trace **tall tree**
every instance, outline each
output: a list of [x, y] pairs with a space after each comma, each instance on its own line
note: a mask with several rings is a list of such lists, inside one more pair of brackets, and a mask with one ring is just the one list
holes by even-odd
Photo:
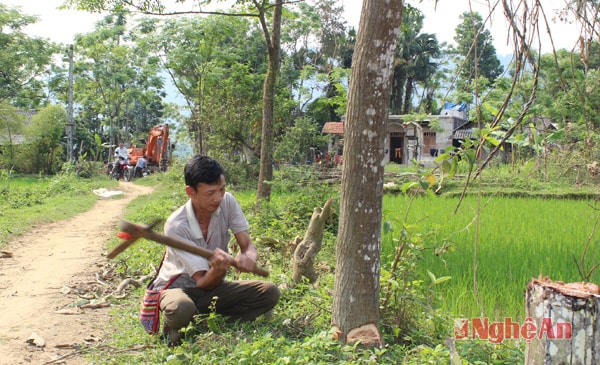
[[26, 15], [15, 9], [0, 4], [0, 60], [0, 102], [8, 101], [22, 108], [37, 108], [45, 97], [40, 93], [43, 89], [40, 78], [47, 69], [51, 62], [52, 56], [57, 50], [57, 46], [41, 38], [27, 36], [22, 29], [36, 22], [39, 18], [32, 16]]
[[260, 166], [257, 193], [257, 200], [269, 200], [271, 192], [271, 181], [273, 177], [273, 127], [275, 96], [275, 90], [277, 78], [280, 68], [281, 41], [282, 3], [278, 0], [273, 4], [272, 27], [270, 32], [267, 23], [267, 17], [265, 12], [271, 5], [265, 0], [260, 3], [256, 0], [252, 0], [259, 13], [259, 18], [265, 37], [269, 58], [269, 66], [264, 84], [263, 97], [263, 105]]
[[335, 1], [329, 0], [318, 0], [313, 5], [306, 3], [297, 4], [298, 12], [292, 12], [284, 19], [282, 40], [283, 48], [289, 52], [289, 62], [297, 71], [299, 76], [298, 85], [294, 85], [298, 101], [296, 115], [308, 113], [321, 126], [328, 121], [338, 121], [345, 111], [347, 82], [348, 77], [347, 73], [351, 65], [350, 57], [354, 46], [355, 30], [347, 31], [345, 21], [343, 17], [343, 7]]
[[503, 67], [497, 57], [495, 48], [493, 45], [493, 39], [489, 30], [485, 29], [482, 17], [477, 13], [465, 12], [459, 17], [462, 21], [455, 30], [455, 40], [457, 44], [457, 54], [461, 57], [460, 70], [461, 81], [463, 85], [460, 89], [467, 90], [476, 78], [483, 77], [487, 79], [489, 83], [493, 83], [497, 77], [501, 75], [503, 71]]
[[[272, 166], [273, 146], [273, 128], [275, 93], [275, 88], [280, 66], [282, 9], [283, 2], [276, 0], [272, 3], [268, 0], [242, 0], [237, 2], [238, 8], [247, 9], [247, 13], [242, 14], [236, 11], [235, 13], [215, 12], [222, 15], [242, 16], [244, 15], [258, 18], [263, 33], [269, 59], [269, 67], [266, 73], [263, 91], [263, 106], [261, 144], [260, 167], [257, 195], [257, 200], [269, 199], [271, 191], [270, 184], [273, 174]], [[174, 11], [170, 12], [166, 10], [168, 1], [154, 0], [66, 0], [65, 6], [90, 11], [120, 11], [128, 9], [151, 15], [177, 15], [183, 12]], [[201, 0], [199, 1], [190, 1], [193, 6], [210, 4], [212, 0]], [[189, 14], [204, 14], [208, 12], [193, 10], [182, 13]], [[176, 3], [185, 3], [187, 0], [181, 0]], [[268, 12], [272, 9], [272, 13]]]
[[426, 88], [429, 81], [437, 70], [438, 64], [434, 61], [441, 53], [436, 36], [432, 34], [420, 33], [423, 25], [424, 15], [416, 8], [407, 5], [404, 10], [401, 30], [395, 63], [391, 102], [391, 112], [394, 114], [407, 114], [413, 111], [413, 96], [416, 82], [423, 83]]
[[335, 121], [339, 120], [339, 114], [336, 109], [340, 107], [335, 100], [340, 93], [338, 88], [339, 82], [337, 76], [336, 65], [341, 64], [341, 58], [346, 36], [346, 27], [343, 18], [343, 6], [338, 5], [337, 1], [329, 0], [320, 0], [317, 4], [321, 21], [320, 31], [318, 37], [322, 49], [324, 64], [324, 72], [327, 82], [324, 91], [324, 96], [328, 101], [325, 105], [329, 115], [328, 121]]
[[285, 52], [287, 57], [283, 59], [283, 71], [282, 76], [286, 74], [292, 75], [289, 80], [291, 89], [297, 96], [297, 109], [295, 114], [301, 114], [307, 103], [314, 99], [315, 93], [319, 86], [315, 79], [322, 68], [323, 62], [323, 57], [320, 47], [316, 38], [320, 25], [320, 18], [318, 13], [316, 7], [306, 2], [301, 2], [296, 5], [297, 11], [292, 9], [286, 12], [282, 25], [282, 51]]
[[357, 41], [352, 63], [345, 133], [345, 155], [341, 188], [340, 221], [337, 242], [335, 280], [332, 321], [336, 336], [343, 342], [353, 342], [360, 341], [364, 344], [382, 346], [382, 338], [378, 328], [379, 318], [379, 285], [384, 164], [384, 145], [391, 90], [392, 71], [402, 17], [403, 1], [365, 0], [362, 9]]
[[426, 33], [427, 34], [419, 34], [415, 40], [415, 53], [411, 60], [411, 66], [407, 75], [405, 90], [404, 103], [402, 110], [402, 114], [407, 114], [413, 111], [413, 106], [412, 102], [416, 83], [423, 83], [428, 86], [428, 80], [432, 78], [437, 69], [437, 65], [433, 60], [438, 57], [440, 53], [440, 49], [435, 35]]
[[262, 36], [256, 29], [256, 23], [245, 17], [227, 17], [213, 15], [206, 17], [169, 18], [162, 22], [152, 19], [144, 19], [145, 42], [158, 45], [161, 62], [172, 82], [183, 97], [192, 115], [186, 120], [187, 128], [194, 152], [204, 154], [216, 147], [227, 146], [232, 147], [226, 153], [242, 147], [249, 159], [255, 154], [254, 145], [259, 145], [259, 138], [254, 127], [260, 116], [260, 92], [266, 63], [265, 48]]
[[401, 114], [404, 105], [406, 104], [404, 98], [406, 93], [405, 90], [407, 86], [408, 75], [411, 68], [411, 60], [417, 52], [414, 41], [417, 37], [422, 28], [423, 24], [424, 16], [421, 11], [407, 4], [403, 10], [403, 17], [400, 36], [398, 40], [398, 44], [396, 57], [394, 67], [390, 105], [391, 112], [394, 114]]
[[[78, 118], [84, 129], [97, 130], [101, 136], [106, 135], [111, 146], [115, 145], [119, 140], [134, 141], [141, 135], [145, 136], [163, 112], [162, 98], [163, 93], [163, 82], [159, 76], [156, 59], [149, 56], [148, 50], [135, 43], [131, 35], [127, 34], [125, 12], [109, 15], [99, 22], [93, 32], [75, 37], [75, 100], [81, 113], [89, 118]], [[93, 134], [87, 136], [87, 145], [91, 147], [95, 143]], [[92, 122], [96, 125], [87, 125]]]

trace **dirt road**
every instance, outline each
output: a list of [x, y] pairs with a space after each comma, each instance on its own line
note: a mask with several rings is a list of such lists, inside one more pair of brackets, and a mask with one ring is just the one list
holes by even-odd
[[152, 192], [150, 188], [122, 182], [118, 189], [124, 192], [122, 198], [102, 198], [87, 212], [66, 221], [33, 227], [28, 233], [17, 238], [0, 253], [0, 364], [87, 364], [78, 350], [81, 345], [101, 342], [108, 335], [104, 333], [109, 308], [91, 308], [98, 302], [90, 301], [85, 309], [81, 309], [80, 287], [101, 285], [95, 276], [109, 261], [102, 255], [106, 250], [105, 246], [115, 233], [115, 228], [123, 215], [125, 206], [135, 197]]

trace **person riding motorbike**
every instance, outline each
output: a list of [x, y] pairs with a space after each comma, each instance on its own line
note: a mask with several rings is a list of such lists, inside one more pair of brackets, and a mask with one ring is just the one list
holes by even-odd
[[113, 175], [119, 171], [119, 170], [116, 169], [121, 169], [121, 171], [124, 167], [124, 166], [128, 165], [130, 156], [128, 150], [124, 147], [124, 143], [125, 142], [121, 141], [119, 143], [119, 147], [115, 149], [115, 151], [114, 155], [115, 161], [112, 172]]

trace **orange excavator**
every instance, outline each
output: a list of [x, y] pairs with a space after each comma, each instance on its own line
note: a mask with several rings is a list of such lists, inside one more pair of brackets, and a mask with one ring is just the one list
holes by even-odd
[[175, 146], [170, 144], [169, 129], [169, 124], [163, 124], [152, 127], [149, 133], [148, 140], [141, 140], [141, 142], [145, 144], [145, 147], [137, 147], [136, 145], [132, 145], [128, 150], [130, 157], [130, 165], [135, 166], [139, 158], [145, 155], [147, 160], [147, 167], [150, 172], [165, 171], [172, 161], [172, 152]]

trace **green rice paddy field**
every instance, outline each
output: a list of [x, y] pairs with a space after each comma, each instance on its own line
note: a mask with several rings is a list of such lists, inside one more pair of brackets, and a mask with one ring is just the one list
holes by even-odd
[[[422, 261], [417, 264], [424, 281], [429, 281], [428, 270], [437, 277], [450, 276], [450, 280], [435, 286], [439, 299], [435, 306], [452, 316], [469, 318], [484, 316], [497, 319], [507, 317], [524, 319], [524, 292], [528, 281], [540, 275], [546, 276], [555, 281], [573, 282], [583, 280], [576, 263], [580, 263], [586, 243], [591, 235], [591, 242], [585, 262], [586, 271], [600, 261], [600, 233], [594, 233], [595, 221], [599, 213], [594, 202], [585, 200], [569, 200], [497, 197], [487, 198], [467, 197], [454, 215], [459, 198], [417, 198], [411, 203], [411, 198], [403, 195], [384, 197], [384, 222], [389, 221], [397, 229], [406, 216], [406, 223], [417, 225], [417, 231], [425, 237], [424, 246], [433, 248], [440, 245], [446, 240], [453, 249], [440, 256], [434, 255], [433, 250], [425, 250]], [[385, 257], [396, 250], [388, 240], [384, 240], [382, 252]], [[589, 281], [600, 283], [600, 270], [592, 274]], [[474, 277], [474, 267], [476, 267], [476, 287]], [[399, 235], [399, 229], [394, 230], [394, 235]]]

